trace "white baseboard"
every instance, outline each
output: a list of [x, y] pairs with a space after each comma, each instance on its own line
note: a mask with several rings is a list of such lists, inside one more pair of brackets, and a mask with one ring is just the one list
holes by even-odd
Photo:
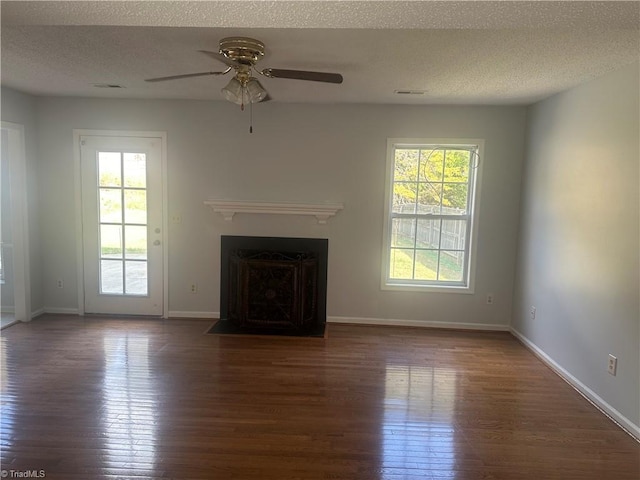
[[474, 330], [497, 331], [510, 331], [509, 325], [491, 324], [461, 323], [457, 322], [440, 322], [416, 320], [376, 318], [362, 317], [353, 317], [327, 316], [327, 323], [339, 323], [388, 326], [400, 326], [449, 329]]
[[219, 312], [205, 312], [183, 311], [169, 311], [167, 318], [171, 319], [186, 318], [193, 318], [214, 319], [218, 319], [220, 316]]
[[[510, 327], [506, 325], [494, 324], [461, 323], [457, 322], [439, 322], [415, 320], [375, 318], [369, 317], [355, 317], [327, 316], [327, 323], [336, 323], [389, 326], [401, 326], [452, 329], [496, 331], [509, 331]], [[170, 319], [189, 318], [220, 319], [220, 312], [177, 311], [169, 311], [166, 318]], [[79, 309], [67, 308], [45, 307], [45, 308], [33, 313], [32, 318], [45, 313], [64, 314], [79, 314]]]
[[55, 314], [80, 315], [79, 314], [79, 309], [77, 308], [73, 308], [51, 307], [45, 307], [42, 309], [42, 313]]
[[[194, 318], [219, 319], [219, 312], [207, 312], [185, 311], [169, 311], [167, 318]], [[45, 313], [54, 314], [58, 314], [79, 315], [79, 308], [73, 308], [45, 307], [32, 313], [31, 318], [34, 318]]]
[[638, 441], [640, 441], [640, 426], [636, 425], [628, 419], [570, 373], [556, 362], [541, 349], [525, 336], [513, 328], [511, 328], [511, 333], [539, 358], [542, 361], [586, 399], [614, 422]]

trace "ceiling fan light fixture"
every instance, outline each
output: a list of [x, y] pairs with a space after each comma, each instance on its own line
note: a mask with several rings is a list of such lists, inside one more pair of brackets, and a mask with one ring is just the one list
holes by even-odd
[[267, 91], [263, 87], [258, 80], [252, 77], [248, 81], [246, 85], [247, 92], [248, 94], [248, 98], [251, 103], [257, 103], [265, 99], [267, 95]]
[[[223, 75], [235, 70], [234, 76], [225, 87], [220, 90], [224, 99], [240, 106], [243, 111], [245, 105], [265, 101], [269, 99], [268, 93], [256, 78], [252, 76], [253, 71], [268, 78], [276, 78], [319, 82], [335, 84], [340, 84], [344, 81], [341, 74], [325, 72], [267, 68], [257, 70], [256, 65], [265, 54], [265, 45], [261, 41], [247, 37], [227, 37], [220, 40], [218, 51], [200, 50], [198, 51], [224, 64], [227, 68], [222, 71], [199, 72], [174, 75], [146, 79], [147, 82], [159, 82], [205, 76], [214, 76]], [[114, 87], [124, 88], [119, 86]]]
[[229, 82], [226, 86], [221, 89], [221, 92], [224, 98], [229, 101], [236, 104], [241, 105], [244, 103], [243, 98], [243, 87], [239, 80], [234, 77]]

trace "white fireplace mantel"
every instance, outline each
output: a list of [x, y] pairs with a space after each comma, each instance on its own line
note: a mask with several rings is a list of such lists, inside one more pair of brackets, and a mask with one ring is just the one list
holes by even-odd
[[335, 216], [338, 212], [344, 208], [344, 204], [313, 204], [291, 203], [260, 202], [221, 200], [205, 200], [204, 204], [210, 206], [214, 212], [220, 213], [226, 221], [232, 221], [234, 215], [238, 213], [261, 214], [273, 214], [304, 215], [315, 216], [319, 224], [326, 224], [329, 218]]

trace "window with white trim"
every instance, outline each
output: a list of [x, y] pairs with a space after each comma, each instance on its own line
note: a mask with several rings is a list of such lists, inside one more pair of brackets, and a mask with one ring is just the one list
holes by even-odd
[[450, 289], [454, 291], [471, 290], [473, 267], [472, 248], [475, 230], [474, 211], [481, 141], [437, 142], [432, 140], [410, 141], [399, 139], [389, 139], [388, 146], [386, 200], [386, 222], [385, 226], [382, 289], [433, 289], [439, 291]]

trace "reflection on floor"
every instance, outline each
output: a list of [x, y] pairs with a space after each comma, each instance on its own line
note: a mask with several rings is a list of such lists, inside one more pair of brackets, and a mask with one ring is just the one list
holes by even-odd
[[0, 318], [0, 329], [3, 329], [17, 322], [13, 313], [6, 313], [2, 312]]

